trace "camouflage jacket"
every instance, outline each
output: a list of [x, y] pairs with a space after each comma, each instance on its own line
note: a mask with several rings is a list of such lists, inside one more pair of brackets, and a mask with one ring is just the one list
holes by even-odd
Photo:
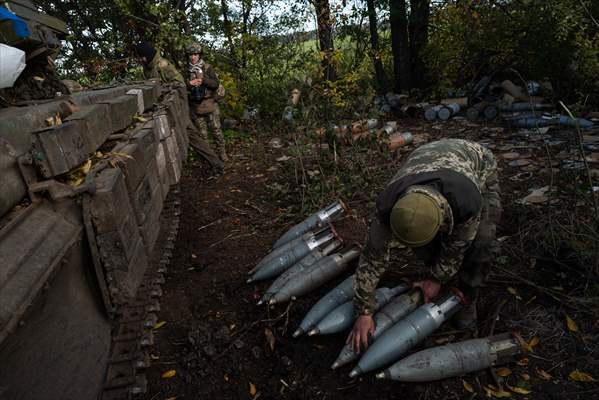
[[187, 84], [188, 88], [192, 88], [188, 81], [198, 78], [203, 78], [203, 85], [209, 89], [210, 94], [211, 96], [212, 92], [217, 90], [219, 86], [219, 80], [217, 75], [212, 65], [201, 60], [196, 64], [188, 64], [188, 80]]
[[444, 220], [436, 237], [430, 244], [414, 250], [417, 256], [431, 254], [431, 247], [436, 245], [438, 256], [426, 263], [430, 269], [414, 279], [434, 278], [442, 283], [446, 283], [453, 279], [460, 269], [466, 251], [476, 236], [479, 224], [483, 201], [486, 196], [499, 196], [490, 192], [488, 187], [489, 179], [496, 176], [496, 162], [491, 152], [478, 144], [460, 139], [444, 139], [421, 146], [410, 155], [394, 177], [378, 197], [376, 208], [369, 230], [367, 241], [361, 255], [354, 283], [354, 300], [357, 314], [373, 314], [375, 302], [374, 292], [381, 276], [387, 269], [386, 253], [392, 248], [408, 249], [393, 239], [389, 223], [390, 212], [399, 197], [409, 192], [423, 192], [436, 197], [444, 210]]
[[164, 58], [160, 56], [159, 51], [157, 51], [155, 56], [151, 61], [144, 69], [144, 74], [146, 79], [160, 79], [161, 83], [166, 83], [179, 82], [185, 84], [185, 80], [181, 74], [169, 61]]

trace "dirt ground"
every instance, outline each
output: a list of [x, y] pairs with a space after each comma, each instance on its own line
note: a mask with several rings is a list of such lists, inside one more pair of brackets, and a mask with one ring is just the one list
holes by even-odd
[[[289, 153], [289, 142], [280, 136], [282, 147], [272, 146], [271, 135], [253, 135], [252, 139], [237, 140], [231, 146], [232, 161], [224, 176], [213, 178], [202, 161], [190, 162], [182, 179], [182, 218], [174, 257], [169, 269], [159, 316], [166, 324], [155, 330], [156, 344], [152, 352], [153, 363], [147, 372], [150, 387], [144, 399], [400, 399], [469, 399], [486, 397], [483, 386], [496, 383], [489, 370], [429, 384], [407, 384], [376, 380], [372, 374], [353, 380], [347, 377], [350, 365], [334, 372], [330, 368], [344, 342], [346, 335], [292, 339], [291, 334], [311, 306], [324, 294], [345, 277], [340, 277], [314, 293], [291, 304], [269, 309], [255, 304], [270, 283], [246, 284], [247, 272], [268, 252], [271, 245], [291, 224], [302, 220], [284, 213], [285, 206], [272, 199], [272, 184], [289, 178], [282, 173], [286, 161], [275, 160]], [[442, 126], [420, 121], [400, 121], [400, 130], [410, 130], [422, 142], [444, 136], [463, 137], [482, 141], [494, 150], [500, 161], [504, 212], [498, 235], [503, 241], [503, 254], [479, 301], [479, 332], [486, 332], [494, 324], [494, 333], [518, 330], [527, 342], [533, 341], [533, 350], [508, 366], [510, 375], [499, 379], [511, 386], [525, 389], [530, 394], [518, 394], [505, 387], [513, 399], [599, 399], [598, 382], [575, 382], [568, 375], [577, 369], [599, 379], [598, 320], [581, 298], [593, 289], [598, 296], [597, 276], [571, 257], [566, 248], [563, 259], [542, 258], [543, 251], [534, 238], [545, 229], [541, 217], [548, 213], [539, 206], [519, 206], [515, 201], [527, 195], [528, 188], [545, 186], [550, 172], [541, 170], [546, 147], [501, 128], [477, 126], [461, 120], [454, 120]], [[352, 214], [333, 224], [348, 242], [363, 241], [371, 203], [349, 198]], [[472, 337], [476, 332], [458, 330], [450, 322], [417, 349]], [[511, 165], [499, 155], [511, 149], [532, 154], [534, 169]], [[569, 207], [565, 198], [550, 211], [558, 213]], [[577, 323], [578, 333], [568, 330], [566, 314]], [[390, 273], [381, 284], [392, 284], [398, 277]], [[170, 370], [177, 371], [173, 378], [163, 378], [162, 374]], [[269, 331], [275, 336], [274, 349], [268, 342]], [[397, 161], [414, 146], [410, 146], [396, 156]]]

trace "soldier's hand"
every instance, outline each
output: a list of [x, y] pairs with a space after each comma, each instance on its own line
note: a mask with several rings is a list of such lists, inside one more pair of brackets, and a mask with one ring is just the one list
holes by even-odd
[[349, 335], [346, 343], [350, 345], [352, 349], [355, 353], [359, 353], [363, 350], [366, 350], [368, 347], [370, 335], [374, 333], [375, 328], [375, 324], [372, 315], [360, 315], [356, 320], [353, 327], [352, 331]]
[[413, 288], [418, 287], [422, 289], [423, 295], [424, 304], [428, 303], [438, 295], [442, 285], [438, 282], [433, 280], [424, 280], [422, 281], [413, 282], [412, 286]]
[[202, 84], [203, 80], [202, 78], [197, 78], [192, 80], [188, 83], [193, 86], [200, 86]]

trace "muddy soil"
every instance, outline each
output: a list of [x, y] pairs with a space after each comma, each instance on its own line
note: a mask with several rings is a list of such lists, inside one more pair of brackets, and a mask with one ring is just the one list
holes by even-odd
[[[268, 144], [271, 137], [266, 135], [237, 141], [231, 145], [232, 161], [224, 176], [212, 177], [208, 168], [200, 161], [190, 162], [181, 181], [182, 219], [173, 260], [169, 268], [159, 319], [167, 323], [155, 331], [156, 344], [152, 352], [152, 365], [147, 372], [150, 387], [144, 399], [378, 399], [453, 399], [486, 397], [483, 385], [496, 383], [488, 370], [430, 384], [404, 384], [377, 380], [371, 375], [352, 380], [347, 377], [350, 366], [333, 372], [330, 368], [344, 342], [346, 334], [323, 337], [292, 339], [291, 334], [311, 306], [325, 293], [345, 277], [340, 277], [314, 293], [291, 304], [269, 309], [255, 304], [270, 283], [246, 284], [247, 272], [268, 252], [271, 245], [294, 222], [300, 222], [283, 214], [284, 204], [275, 204], [269, 185], [281, 180], [282, 163], [275, 160], [286, 152], [286, 146], [275, 148]], [[508, 385], [529, 388], [529, 395], [510, 393], [513, 398], [544, 399], [599, 399], [597, 383], [572, 382], [567, 375], [577, 368], [599, 378], [596, 320], [563, 305], [545, 292], [504, 273], [495, 273], [482, 292], [479, 304], [479, 333], [494, 325], [495, 334], [516, 329], [528, 340], [536, 336], [541, 340], [533, 352], [522, 357], [519, 364], [509, 364], [511, 375], [506, 378]], [[521, 171], [510, 167], [502, 160], [500, 164], [505, 207], [503, 220], [498, 233], [509, 247], [516, 248], [521, 231], [531, 223], [516, 203], [537, 180], [541, 184], [545, 178], [539, 175], [523, 182], [508, 179]], [[500, 146], [504, 138], [501, 132], [451, 121], [441, 130], [420, 121], [402, 122], [412, 131], [423, 134], [424, 141], [444, 136], [467, 137]], [[515, 273], [537, 268], [527, 273], [548, 276], [540, 281], [549, 287], [560, 281], [563, 286], [580, 284], [580, 274], [563, 270], [557, 279], [555, 264], [539, 261], [532, 267], [530, 258], [516, 259], [508, 249], [509, 269]], [[370, 208], [363, 202], [350, 202], [353, 214], [335, 223], [340, 235], [350, 242], [364, 240]], [[475, 332], [457, 330], [450, 322], [418, 348], [423, 348], [471, 337]], [[565, 327], [566, 312], [579, 323], [580, 333], [571, 333]], [[391, 273], [382, 280], [384, 285], [394, 284], [400, 277]], [[177, 372], [173, 378], [161, 378], [169, 369]], [[543, 379], [538, 370], [546, 371], [552, 377]]]

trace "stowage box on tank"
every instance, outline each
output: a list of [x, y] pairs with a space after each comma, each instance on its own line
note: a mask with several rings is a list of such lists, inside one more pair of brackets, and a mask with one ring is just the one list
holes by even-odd
[[[145, 390], [143, 370], [149, 363], [149, 350], [165, 272], [177, 232], [178, 210], [173, 188], [179, 181], [187, 143], [188, 106], [181, 87], [143, 82], [84, 92], [38, 106], [0, 110], [0, 177], [5, 185], [0, 193], [0, 398], [41, 399], [125, 398]], [[142, 112], [145, 118], [132, 118]]]

